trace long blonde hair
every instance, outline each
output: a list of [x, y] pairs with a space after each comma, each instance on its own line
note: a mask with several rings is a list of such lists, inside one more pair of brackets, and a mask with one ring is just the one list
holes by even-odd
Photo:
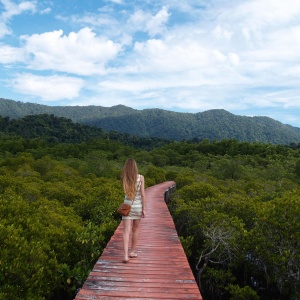
[[122, 173], [121, 177], [121, 181], [125, 195], [130, 199], [134, 199], [136, 191], [136, 183], [138, 175], [138, 168], [135, 160], [130, 158], [126, 160]]

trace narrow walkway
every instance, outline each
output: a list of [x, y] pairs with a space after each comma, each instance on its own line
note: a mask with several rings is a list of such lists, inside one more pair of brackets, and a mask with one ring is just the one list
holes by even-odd
[[171, 299], [202, 299], [201, 295], [176, 232], [172, 218], [164, 201], [164, 192], [175, 183], [170, 181], [146, 189], [147, 205], [146, 216], [141, 222], [139, 240], [137, 249], [138, 257], [132, 259], [126, 264], [122, 264], [123, 254], [122, 235], [123, 227], [121, 222], [93, 269], [82, 288], [75, 298], [76, 300], [89, 299]]

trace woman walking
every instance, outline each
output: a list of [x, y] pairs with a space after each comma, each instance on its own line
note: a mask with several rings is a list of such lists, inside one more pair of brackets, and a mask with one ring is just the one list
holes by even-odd
[[[128, 158], [125, 163], [122, 174], [121, 179], [125, 195], [124, 203], [131, 204], [131, 210], [129, 216], [122, 216], [123, 224], [124, 228], [123, 237], [124, 257], [123, 262], [126, 263], [129, 261], [129, 258], [136, 258], [137, 256], [136, 247], [138, 238], [140, 221], [142, 217], [145, 217], [145, 198], [144, 177], [138, 173], [138, 169], [135, 159]], [[129, 242], [130, 232], [132, 228], [131, 250], [129, 254]]]

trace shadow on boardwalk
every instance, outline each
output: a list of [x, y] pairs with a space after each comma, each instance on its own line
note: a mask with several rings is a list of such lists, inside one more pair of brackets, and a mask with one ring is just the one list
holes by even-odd
[[173, 221], [164, 200], [164, 192], [176, 183], [169, 181], [164, 183], [153, 186], [146, 189], [147, 204], [146, 217], [142, 219], [140, 226], [140, 234], [137, 249], [138, 257], [130, 260], [126, 265], [122, 263], [123, 256], [122, 233], [122, 222], [118, 227], [93, 269], [82, 288], [76, 296], [75, 300], [90, 299], [198, 299], [202, 298], [183, 249], [178, 237]]

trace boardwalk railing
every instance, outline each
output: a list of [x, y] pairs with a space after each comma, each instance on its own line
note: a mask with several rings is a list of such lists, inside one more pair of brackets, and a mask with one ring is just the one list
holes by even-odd
[[170, 181], [153, 186], [146, 189], [147, 206], [146, 213], [146, 217], [141, 220], [139, 239], [137, 247], [138, 258], [133, 258], [126, 264], [122, 263], [123, 255], [122, 232], [123, 234], [122, 222], [118, 227], [94, 267], [83, 286], [76, 296], [75, 300], [100, 299], [166, 299], [170, 300], [175, 299], [202, 299], [202, 298], [179, 239], [171, 216], [165, 201], [166, 191], [175, 187], [175, 182]]
[[169, 187], [167, 189], [164, 194], [164, 199], [167, 204], [170, 202], [170, 198], [171, 194], [173, 194], [176, 188], [176, 184], [174, 184]]

